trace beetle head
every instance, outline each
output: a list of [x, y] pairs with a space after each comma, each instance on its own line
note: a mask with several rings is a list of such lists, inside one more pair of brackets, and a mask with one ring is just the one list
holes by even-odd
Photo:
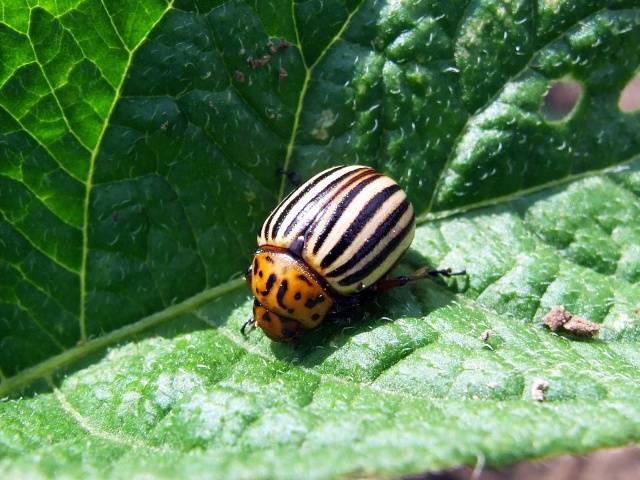
[[253, 315], [256, 325], [261, 328], [270, 339], [280, 342], [292, 342], [296, 339], [301, 327], [301, 323], [293, 319], [282, 316], [270, 311], [256, 300], [254, 300], [253, 311]]
[[[332, 296], [322, 285], [315, 274], [305, 264], [302, 260], [283, 249], [270, 247], [259, 249], [255, 255], [253, 263], [247, 273], [247, 283], [256, 300], [254, 304], [254, 320], [272, 338], [286, 341], [286, 335], [277, 335], [277, 331], [288, 330], [296, 331], [300, 328], [308, 329], [313, 328], [321, 323], [334, 304]], [[258, 313], [255, 308], [263, 308], [273, 322], [262, 321], [262, 309]], [[282, 327], [272, 327], [276, 323]], [[292, 326], [294, 321], [298, 326]]]

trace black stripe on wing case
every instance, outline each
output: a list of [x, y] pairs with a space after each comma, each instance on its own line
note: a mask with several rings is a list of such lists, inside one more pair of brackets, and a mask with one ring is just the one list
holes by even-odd
[[326, 268], [332, 264], [352, 243], [356, 237], [363, 229], [375, 214], [393, 194], [400, 190], [399, 185], [392, 185], [376, 193], [345, 231], [338, 242], [322, 260], [320, 264], [322, 268]]
[[411, 221], [405, 226], [399, 234], [395, 237], [372, 259], [361, 269], [339, 281], [340, 285], [345, 286], [353, 284], [365, 278], [370, 274], [388, 257], [390, 253], [394, 251], [411, 230], [413, 226], [413, 216]]
[[[362, 169], [356, 170], [331, 183], [333, 184], [323, 190], [322, 195], [318, 195], [303, 207], [302, 211], [315, 208], [315, 204], [321, 201], [326, 202], [318, 210], [319, 214], [329, 205], [334, 198], [347, 189], [354, 183], [363, 178], [375, 172], [367, 166]], [[305, 242], [309, 234], [313, 232], [313, 228], [309, 226], [321, 217], [319, 215], [309, 219], [305, 224], [298, 228], [297, 233], [293, 236], [296, 238], [304, 234], [305, 236]], [[294, 226], [297, 226], [299, 219], [295, 219], [289, 226], [285, 232], [286, 236]], [[331, 192], [345, 177], [347, 181], [335, 191]], [[356, 174], [348, 178], [352, 173]]]
[[267, 240], [271, 239], [270, 230], [271, 223], [273, 220], [281, 205], [287, 202], [287, 200], [296, 192], [294, 191], [289, 193], [271, 213], [263, 225], [263, 237]]
[[[285, 208], [276, 208], [279, 214], [271, 230], [271, 238], [274, 238], [280, 226], [290, 211], [299, 201], [307, 193], [315, 186], [325, 178], [343, 167], [334, 167], [325, 171], [313, 179], [312, 179], [299, 189], [291, 193], [296, 195], [292, 200], [292, 201], [287, 204]], [[280, 204], [284, 206], [284, 202]]]
[[314, 246], [313, 253], [316, 254], [323, 244], [331, 231], [348, 206], [365, 187], [372, 182], [383, 176], [380, 174], [373, 174], [366, 178], [352, 188], [339, 203], [335, 210], [333, 212], [328, 222], [320, 234], [317, 241]]
[[372, 236], [366, 240], [364, 244], [355, 254], [351, 259], [337, 268], [326, 274], [327, 277], [336, 277], [346, 272], [355, 266], [373, 250], [389, 233], [396, 225], [409, 207], [409, 202], [405, 199], [380, 225]]

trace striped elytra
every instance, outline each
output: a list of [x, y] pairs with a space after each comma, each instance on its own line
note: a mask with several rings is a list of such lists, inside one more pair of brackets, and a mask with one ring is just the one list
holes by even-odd
[[250, 323], [263, 329], [270, 338], [281, 341], [292, 341], [300, 329], [316, 328], [328, 315], [358, 304], [365, 294], [384, 290], [383, 279], [412, 242], [415, 229], [414, 210], [405, 193], [392, 179], [366, 166], [341, 166], [334, 167], [317, 174], [286, 197], [266, 219], [258, 235], [258, 249], [247, 275], [247, 283], [255, 298], [253, 317], [243, 328]]
[[328, 169], [313, 177], [294, 191], [278, 205], [265, 221], [258, 237], [258, 247], [272, 246], [286, 249], [298, 256], [336, 292], [342, 295], [351, 295], [372, 285], [389, 271], [412, 242], [415, 228], [414, 211], [404, 191], [391, 179], [366, 166], [342, 166]]

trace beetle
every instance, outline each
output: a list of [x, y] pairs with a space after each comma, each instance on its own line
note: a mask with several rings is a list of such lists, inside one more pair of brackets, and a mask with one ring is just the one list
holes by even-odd
[[434, 270], [424, 268], [410, 276], [388, 278], [388, 274], [412, 242], [415, 231], [414, 209], [406, 194], [394, 180], [367, 166], [353, 165], [332, 167], [319, 173], [290, 193], [267, 217], [257, 237], [258, 248], [245, 277], [248, 287], [254, 296], [253, 315], [241, 328], [243, 335], [247, 326], [259, 327], [274, 341], [295, 342], [301, 331], [315, 328], [328, 318], [350, 310], [384, 291], [430, 276], [447, 276], [464, 274], [450, 269]]

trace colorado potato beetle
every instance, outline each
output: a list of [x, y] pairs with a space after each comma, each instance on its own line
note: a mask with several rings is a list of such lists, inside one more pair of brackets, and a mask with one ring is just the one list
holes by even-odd
[[388, 273], [412, 243], [415, 230], [415, 212], [406, 194], [395, 181], [370, 167], [357, 165], [333, 167], [317, 174], [286, 197], [266, 219], [257, 237], [258, 248], [246, 275], [247, 285], [254, 296], [253, 317], [242, 326], [242, 334], [249, 325], [258, 326], [274, 341], [294, 341], [302, 329], [313, 329], [322, 323], [325, 319], [351, 309], [372, 296], [415, 280], [437, 275], [451, 276], [465, 273], [423, 268], [411, 276], [387, 278]]

